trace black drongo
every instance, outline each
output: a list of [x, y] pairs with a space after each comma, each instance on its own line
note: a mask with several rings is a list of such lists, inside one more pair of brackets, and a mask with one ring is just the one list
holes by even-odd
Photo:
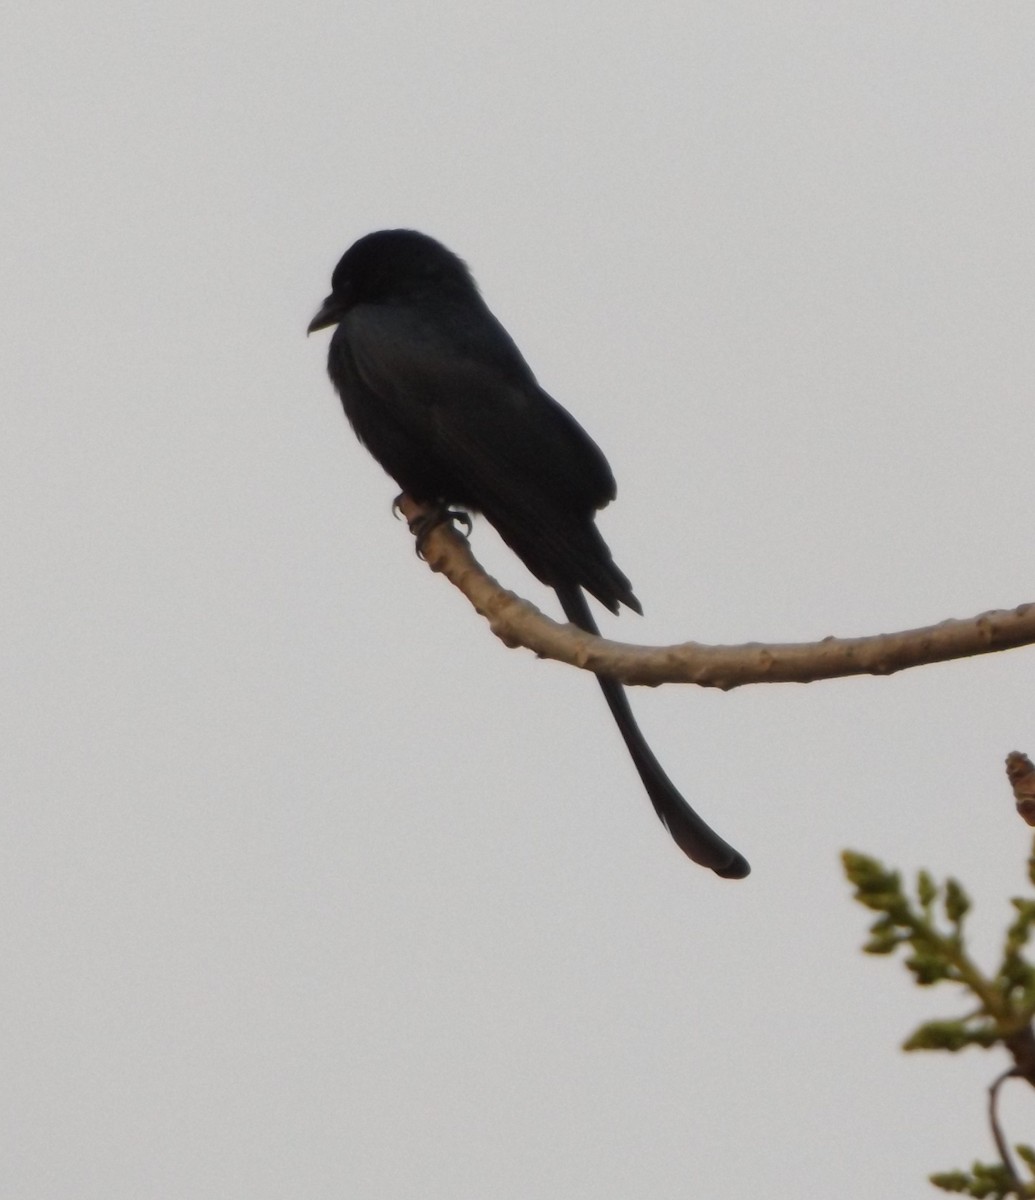
[[[452, 507], [483, 514], [536, 577], [556, 590], [567, 619], [589, 633], [598, 633], [584, 591], [615, 613], [621, 604], [640, 612], [640, 605], [595, 525], [595, 513], [616, 496], [616, 484], [603, 453], [575, 420], [541, 388], [509, 335], [486, 306], [464, 262], [435, 240], [412, 230], [385, 230], [362, 237], [342, 256], [332, 276], [332, 290], [309, 327], [310, 332], [336, 324], [329, 351], [329, 372], [356, 435], [406, 494], [443, 511]], [[655, 810], [676, 842], [691, 859], [730, 879], [749, 873], [748, 862], [703, 822], [666, 776], [636, 724], [621, 684], [599, 675], [600, 686]]]

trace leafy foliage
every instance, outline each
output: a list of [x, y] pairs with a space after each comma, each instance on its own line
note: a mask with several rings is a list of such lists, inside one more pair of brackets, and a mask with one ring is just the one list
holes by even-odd
[[1017, 914], [1007, 930], [1000, 965], [993, 976], [986, 976], [967, 954], [963, 926], [972, 903], [960, 883], [951, 877], [940, 887], [925, 870], [918, 873], [915, 900], [904, 889], [900, 875], [869, 856], [847, 851], [842, 856], [847, 877], [855, 888], [855, 900], [879, 914], [870, 929], [870, 939], [863, 947], [866, 953], [888, 955], [902, 947], [906, 952], [904, 962], [920, 987], [949, 982], [958, 984], [978, 1000], [980, 1007], [962, 1018], [930, 1021], [919, 1027], [903, 1044], [906, 1050], [933, 1049], [957, 1051], [971, 1044], [987, 1048], [1028, 1027], [1035, 1013], [1035, 967], [1022, 955], [1035, 927], [1035, 900], [1015, 898], [1012, 903]]
[[[955, 983], [978, 1005], [963, 1016], [924, 1022], [902, 1043], [905, 1050], [939, 1050], [955, 1052], [972, 1045], [986, 1049], [1003, 1044], [1015, 1061], [1010, 1074], [1024, 1077], [1035, 1087], [1035, 1033], [1031, 1030], [1035, 1008], [1035, 967], [1023, 956], [1035, 926], [1035, 898], [1014, 898], [1011, 902], [1016, 914], [1005, 933], [1000, 962], [994, 974], [984, 974], [967, 952], [963, 923], [972, 903], [960, 883], [951, 877], [939, 885], [926, 870], [918, 873], [914, 897], [904, 888], [900, 873], [865, 855], [845, 850], [842, 857], [847, 878], [855, 889], [855, 900], [877, 914], [863, 949], [873, 955], [890, 955], [902, 948], [903, 960], [918, 986], [927, 987], [944, 982]], [[993, 1131], [1004, 1162], [992, 1164], [974, 1163], [970, 1172], [954, 1171], [930, 1175], [931, 1182], [942, 1190], [977, 1197], [1035, 1199], [1035, 1152], [1028, 1146], [1016, 1146], [1017, 1155], [1027, 1167], [1033, 1182], [1022, 1183], [993, 1121]], [[1035, 886], [1035, 846], [1028, 862], [1028, 880]]]
[[[975, 1162], [970, 1173], [959, 1171], [932, 1174], [929, 1178], [932, 1183], [943, 1191], [992, 1200], [1001, 1200], [1013, 1196], [1029, 1197], [1035, 1195], [1030, 1185], [1018, 1191], [1007, 1169], [1003, 1163], [987, 1164]], [[1017, 1146], [1018, 1153], [1025, 1151], [1031, 1152], [1029, 1147]]]

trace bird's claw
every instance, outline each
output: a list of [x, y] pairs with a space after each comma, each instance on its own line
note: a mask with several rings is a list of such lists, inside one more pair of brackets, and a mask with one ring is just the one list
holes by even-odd
[[470, 537], [473, 527], [472, 517], [469, 512], [463, 509], [447, 509], [447, 515], [450, 521], [463, 528], [463, 535], [466, 539]]
[[[425, 558], [424, 548], [428, 536], [435, 527], [446, 523], [463, 528], [463, 537], [468, 538], [472, 530], [472, 519], [469, 513], [462, 509], [449, 507], [443, 504], [438, 504], [407, 522], [408, 526], [415, 539], [415, 550], [419, 558]], [[400, 495], [393, 504], [393, 512], [398, 516]]]

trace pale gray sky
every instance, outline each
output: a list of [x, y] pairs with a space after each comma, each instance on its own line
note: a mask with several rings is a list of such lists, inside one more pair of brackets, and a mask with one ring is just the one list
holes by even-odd
[[[883, 631], [1033, 600], [1031, 444], [1035, 354], [1035, 8], [1029, 3], [587, 3], [143, 4], [41, 1], [8, 14], [0, 58], [6, 191], [1, 227], [5, 435], [0, 440], [3, 761], [0, 848], [0, 1193], [23, 1200], [331, 1200], [674, 1200], [690, 1196], [922, 1197], [926, 1172], [992, 1156], [982, 1093], [999, 1060], [903, 1057], [895, 1046], [921, 1017], [960, 1010], [952, 995], [914, 993], [900, 967], [858, 954], [865, 927], [838, 869], [843, 846], [961, 876], [980, 901], [973, 925], [986, 957], [1022, 879], [1027, 843], [1001, 776], [1007, 750], [1035, 750], [1030, 651], [893, 677], [715, 694], [671, 687], [633, 697], [661, 759], [701, 809], [754, 863], [749, 881], [726, 883], [684, 861], [653, 816], [591, 679], [499, 646], [458, 595], [421, 565], [388, 510], [394, 487], [353, 440], [324, 372], [327, 335], [303, 336], [342, 250], [368, 229], [403, 224], [429, 231], [463, 256], [541, 379], [609, 453], [621, 494], [601, 525], [648, 612], [606, 624], [623, 641], [789, 639]], [[474, 548], [504, 583], [556, 608], [481, 524]], [[1035, 1104], [1020, 1094], [1006, 1101], [1010, 1135], [1030, 1141]]]

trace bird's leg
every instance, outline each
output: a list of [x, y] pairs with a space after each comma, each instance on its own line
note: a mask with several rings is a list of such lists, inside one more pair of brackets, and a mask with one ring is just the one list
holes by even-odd
[[[451, 507], [440, 501], [425, 507], [425, 510], [408, 522], [408, 526], [415, 539], [415, 549], [419, 557], [424, 558], [424, 547], [427, 537], [434, 528], [445, 523], [462, 526], [464, 536], [469, 538], [472, 528], [472, 518], [466, 510]], [[398, 517], [401, 503], [406, 493], [401, 493], [393, 502], [393, 513]]]

